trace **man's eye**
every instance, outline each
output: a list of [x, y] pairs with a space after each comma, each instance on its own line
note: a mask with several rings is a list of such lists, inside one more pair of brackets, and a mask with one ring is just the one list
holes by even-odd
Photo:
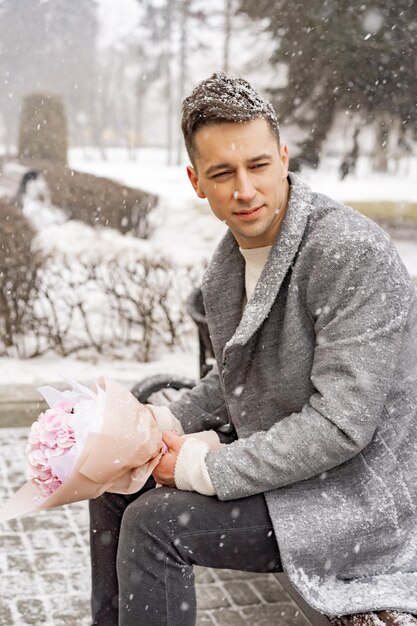
[[252, 168], [253, 169], [258, 169], [263, 168], [269, 165], [269, 163], [265, 162], [263, 163], [258, 163], [253, 165]]
[[224, 178], [231, 174], [231, 172], [229, 171], [223, 171], [225, 172], [220, 172], [214, 175], [213, 178], [215, 179], [219, 179]]

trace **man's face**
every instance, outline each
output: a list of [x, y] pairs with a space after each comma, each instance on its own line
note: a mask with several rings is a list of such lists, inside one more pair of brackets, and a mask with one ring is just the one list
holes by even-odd
[[241, 248], [253, 248], [271, 245], [278, 233], [288, 202], [289, 187], [287, 179], [288, 169], [288, 151], [285, 143], [278, 147], [276, 139], [264, 118], [259, 118], [243, 123], [223, 123], [202, 128], [195, 134], [196, 158], [195, 168], [187, 167], [189, 177], [198, 197], [207, 199], [214, 214], [228, 225]]

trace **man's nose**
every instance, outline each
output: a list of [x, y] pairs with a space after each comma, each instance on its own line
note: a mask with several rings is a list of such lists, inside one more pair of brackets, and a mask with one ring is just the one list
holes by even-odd
[[249, 174], [245, 172], [237, 175], [236, 180], [235, 190], [233, 195], [235, 199], [244, 202], [251, 202], [256, 194], [256, 190], [254, 185]]

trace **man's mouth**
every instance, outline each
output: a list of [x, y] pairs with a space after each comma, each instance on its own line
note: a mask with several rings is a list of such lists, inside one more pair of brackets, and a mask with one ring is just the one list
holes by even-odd
[[262, 206], [251, 208], [253, 209], [247, 209], [239, 211], [235, 211], [234, 214], [235, 215], [244, 220], [249, 220], [257, 218], [260, 213], [260, 212], [264, 205], [260, 205]]

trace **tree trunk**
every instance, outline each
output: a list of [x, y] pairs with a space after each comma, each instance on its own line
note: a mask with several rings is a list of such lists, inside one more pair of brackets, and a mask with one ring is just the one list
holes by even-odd
[[172, 81], [171, 62], [172, 48], [172, 2], [167, 0], [166, 5], [166, 37], [165, 60], [166, 98], [167, 96], [167, 165], [173, 165], [173, 117], [174, 110]]
[[[187, 76], [188, 38], [188, 31], [189, 19], [191, 0], [182, 0], [181, 15], [181, 29], [180, 52], [179, 84], [178, 99], [178, 111], [180, 111], [185, 94]], [[181, 133], [177, 132], [177, 157], [176, 164], [181, 166], [182, 159], [183, 141]]]
[[233, 0], [225, 0], [224, 27], [224, 34], [223, 57], [223, 71], [227, 74], [229, 71], [229, 67], [230, 49], [231, 43], [232, 21], [232, 6]]
[[382, 173], [388, 173], [388, 143], [392, 119], [382, 115], [377, 122], [376, 137], [373, 160], [373, 167], [374, 171]]

